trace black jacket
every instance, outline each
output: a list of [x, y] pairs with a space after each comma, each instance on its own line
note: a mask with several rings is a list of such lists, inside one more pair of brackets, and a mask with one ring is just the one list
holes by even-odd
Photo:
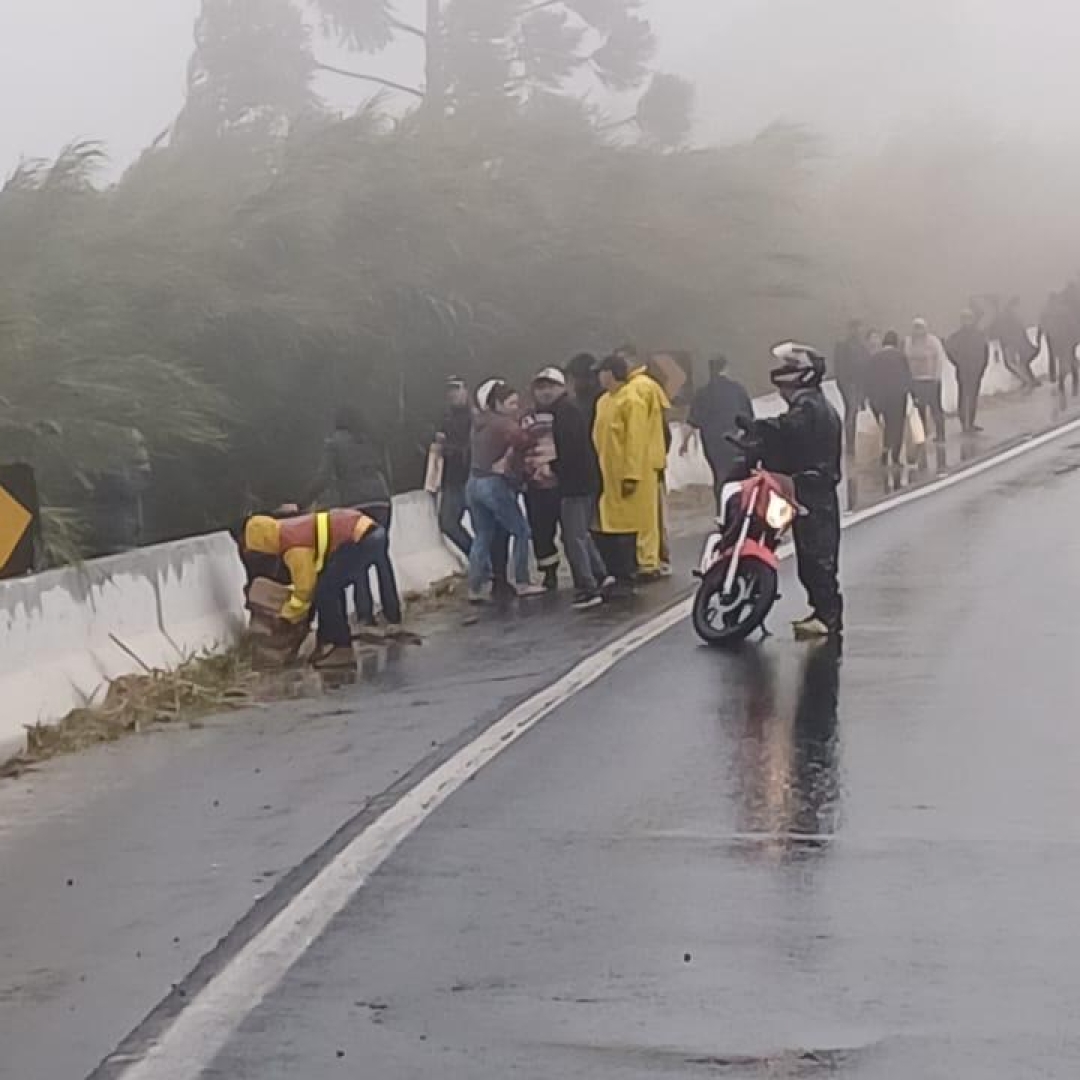
[[887, 346], [872, 356], [868, 369], [865, 387], [872, 407], [882, 409], [895, 402], [904, 398], [912, 389], [912, 376], [906, 355], [899, 347]]
[[549, 410], [554, 418], [553, 433], [557, 458], [552, 467], [558, 477], [560, 494], [567, 497], [598, 496], [601, 490], [601, 474], [588, 416], [569, 395], [562, 395]]
[[791, 401], [787, 412], [775, 418], [755, 421], [753, 435], [762, 442], [764, 464], [768, 469], [814, 483], [824, 482], [833, 487], [841, 481], [842, 472], [843, 425], [839, 415], [820, 389], [809, 389], [798, 392]]
[[860, 337], [850, 337], [836, 344], [834, 355], [834, 376], [841, 387], [862, 388], [870, 358], [869, 348]]
[[468, 482], [471, 464], [471, 453], [472, 411], [465, 405], [446, 409], [440, 430], [445, 439], [443, 447], [444, 472], [443, 481], [444, 487], [462, 487]]
[[376, 445], [345, 430], [338, 430], [325, 442], [318, 470], [304, 504], [314, 503], [329, 490], [334, 490], [337, 508], [390, 504], [391, 499], [390, 487], [383, 469], [383, 458]]
[[985, 369], [989, 362], [990, 348], [987, 337], [979, 327], [974, 325], [966, 325], [951, 335], [945, 343], [946, 350], [951, 361], [958, 371], [965, 373], [977, 372]]

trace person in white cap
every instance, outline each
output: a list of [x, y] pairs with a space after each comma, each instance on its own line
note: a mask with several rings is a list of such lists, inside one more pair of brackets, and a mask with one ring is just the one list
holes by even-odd
[[942, 377], [948, 357], [944, 345], [938, 337], [930, 332], [927, 320], [917, 317], [913, 322], [910, 336], [906, 339], [904, 350], [912, 376], [912, 398], [923, 422], [923, 427], [928, 427], [928, 416], [933, 416], [935, 440], [939, 445], [945, 443], [945, 418], [942, 397]]
[[592, 535], [601, 485], [601, 476], [588, 415], [568, 392], [566, 375], [556, 367], [541, 370], [533, 381], [533, 396], [538, 407], [551, 415], [554, 458], [550, 465], [558, 484], [559, 507], [558, 512], [563, 545], [571, 570], [575, 590], [574, 609], [585, 610], [601, 605], [616, 582], [609, 574]]

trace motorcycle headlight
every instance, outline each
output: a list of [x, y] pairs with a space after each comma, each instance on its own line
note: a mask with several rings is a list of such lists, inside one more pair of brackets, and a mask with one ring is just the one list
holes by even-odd
[[770, 492], [765, 517], [767, 525], [772, 529], [779, 532], [788, 528], [793, 522], [795, 518], [795, 507], [786, 499], [774, 492]]

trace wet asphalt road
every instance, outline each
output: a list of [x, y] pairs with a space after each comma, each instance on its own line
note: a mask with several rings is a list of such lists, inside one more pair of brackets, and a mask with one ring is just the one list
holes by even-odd
[[[283, 983], [250, 1016], [207, 1076], [224, 1080], [358, 1076], [401, 1078], [751, 1076], [1072, 1077], [1080, 1054], [1080, 941], [1074, 929], [1080, 866], [1080, 742], [1073, 699], [1080, 544], [1080, 450], [1061, 444], [848, 532], [844, 546], [850, 629], [844, 658], [779, 639], [731, 657], [698, 649], [687, 627], [666, 634], [560, 710], [461, 791], [401, 848]], [[0, 791], [0, 1078], [80, 1080], [273, 881], [428, 750], [557, 674], [573, 656], [615, 630], [615, 623], [569, 624], [559, 612], [468, 628], [434, 652], [404, 656], [376, 686], [163, 740], [144, 740], [60, 763], [38, 785]], [[775, 629], [800, 612], [798, 589], [791, 581]], [[475, 685], [459, 676], [480, 655], [489, 677]]]
[[1080, 1055], [1080, 951], [1075, 897], [1080, 878], [1080, 747], [1074, 699], [1080, 569], [1080, 475], [1054, 472], [1080, 462], [1073, 450], [1051, 453], [866, 525], [847, 537], [850, 637], [844, 658], [778, 641], [729, 658], [698, 649], [684, 628], [665, 636], [562, 709], [458, 794], [398, 852], [280, 987], [251, 1016], [208, 1076], [230, 1080], [354, 1076], [413, 1078], [780, 1076], [840, 1075], [866, 1079], [1074, 1076]]

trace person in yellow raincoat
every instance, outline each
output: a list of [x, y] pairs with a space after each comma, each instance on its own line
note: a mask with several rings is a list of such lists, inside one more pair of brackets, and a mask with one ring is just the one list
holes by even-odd
[[620, 355], [612, 355], [602, 361], [598, 369], [600, 382], [606, 393], [598, 400], [593, 434], [603, 478], [603, 490], [599, 505], [600, 532], [615, 535], [634, 534], [637, 538], [639, 572], [656, 573], [659, 569], [660, 532], [659, 527], [659, 473], [656, 468], [648, 399], [646, 395], [631, 384], [628, 361]]
[[666, 537], [665, 504], [665, 476], [667, 465], [668, 447], [666, 414], [672, 406], [664, 389], [650, 374], [647, 365], [638, 363], [635, 350], [630, 354], [624, 354], [630, 368], [628, 386], [641, 397], [647, 410], [648, 462], [655, 474], [655, 512], [648, 531], [638, 533], [638, 561], [642, 576], [670, 575], [668, 545]]

